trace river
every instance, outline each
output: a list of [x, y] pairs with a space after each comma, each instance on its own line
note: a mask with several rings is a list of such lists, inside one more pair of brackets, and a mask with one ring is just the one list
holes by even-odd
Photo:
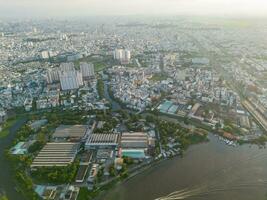
[[176, 199], [199, 200], [207, 199], [212, 200], [267, 200], [267, 149], [261, 148], [257, 146], [247, 145], [232, 147], [228, 146], [213, 135], [209, 135], [210, 141], [206, 143], [192, 146], [186, 151], [183, 158], [175, 158], [161, 163], [125, 182], [117, 185], [100, 198], [102, 200], [154, 200], [160, 197], [163, 197], [171, 193], [176, 192]]
[[10, 165], [8, 161], [5, 156], [5, 150], [11, 145], [17, 131], [26, 121], [26, 119], [22, 119], [18, 121], [10, 128], [10, 133], [7, 137], [3, 138], [0, 139], [0, 191], [4, 191], [4, 192], [7, 196], [9, 200], [24, 200], [24, 199], [21, 194], [18, 193], [15, 189], [14, 175], [10, 167]]

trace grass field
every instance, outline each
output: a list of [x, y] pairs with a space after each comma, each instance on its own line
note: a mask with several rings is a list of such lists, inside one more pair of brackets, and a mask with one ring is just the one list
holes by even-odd
[[163, 74], [154, 74], [152, 78], [149, 80], [156, 81], [160, 81], [165, 80], [169, 77]]
[[108, 67], [106, 66], [111, 66], [112, 63], [113, 65], [115, 61], [113, 60], [112, 56], [89, 56], [85, 57], [81, 59], [74, 62], [76, 68], [79, 68], [80, 62], [85, 62], [89, 63], [90, 62], [94, 64], [94, 68], [95, 72], [98, 72], [103, 70]]

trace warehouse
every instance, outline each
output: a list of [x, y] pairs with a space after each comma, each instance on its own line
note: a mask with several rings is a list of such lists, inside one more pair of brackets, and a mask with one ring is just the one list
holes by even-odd
[[148, 135], [146, 133], [140, 132], [135, 132], [131, 133], [125, 132], [126, 133], [122, 133], [121, 140], [121, 147], [124, 148], [141, 148], [145, 149], [148, 148], [149, 140]]
[[65, 140], [70, 139], [74, 140], [74, 139], [78, 140], [82, 139], [85, 135], [86, 134], [86, 130], [87, 126], [85, 125], [59, 125], [61, 126], [57, 127], [53, 135], [53, 138], [56, 140]]
[[43, 167], [62, 166], [66, 166], [72, 163], [74, 160], [76, 156], [79, 147], [79, 143], [47, 143], [43, 149], [42, 149], [34, 160], [31, 165], [32, 168], [39, 167]]
[[119, 138], [119, 134], [111, 133], [108, 134], [92, 134], [89, 136], [85, 146], [88, 149], [107, 148], [113, 148], [117, 147]]

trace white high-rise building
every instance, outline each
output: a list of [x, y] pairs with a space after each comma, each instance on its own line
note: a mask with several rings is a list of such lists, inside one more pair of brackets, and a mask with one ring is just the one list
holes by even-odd
[[129, 50], [117, 49], [115, 49], [114, 54], [114, 59], [118, 60], [123, 64], [127, 64], [129, 63], [131, 58], [131, 54]]
[[41, 53], [41, 57], [44, 59], [48, 59], [49, 57], [49, 51], [42, 51]]
[[54, 68], [52, 69], [48, 69], [47, 72], [47, 78], [46, 76], [47, 80], [47, 83], [50, 84], [54, 83], [55, 82], [59, 81], [59, 77], [58, 68]]
[[82, 62], [81, 64], [80, 62], [80, 70], [82, 74], [83, 78], [93, 77], [94, 75], [94, 65], [91, 63], [86, 63]]
[[119, 60], [121, 60], [123, 56], [123, 49], [115, 49], [114, 54], [114, 59]]
[[129, 50], [124, 50], [122, 59], [121, 60], [122, 63], [128, 64], [129, 63], [131, 58], [131, 54]]

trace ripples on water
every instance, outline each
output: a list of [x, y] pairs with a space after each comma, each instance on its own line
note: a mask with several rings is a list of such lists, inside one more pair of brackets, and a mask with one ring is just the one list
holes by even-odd
[[216, 137], [211, 136], [209, 143], [197, 145], [190, 148], [186, 153], [185, 158], [175, 158], [151, 169], [144, 173], [139, 175], [123, 184], [116, 187], [109, 192], [102, 200], [162, 200], [172, 200], [181, 199], [196, 200], [200, 199], [219, 200], [266, 200], [267, 184], [267, 149], [260, 149], [256, 146], [245, 145], [236, 147], [230, 147], [218, 141]]

